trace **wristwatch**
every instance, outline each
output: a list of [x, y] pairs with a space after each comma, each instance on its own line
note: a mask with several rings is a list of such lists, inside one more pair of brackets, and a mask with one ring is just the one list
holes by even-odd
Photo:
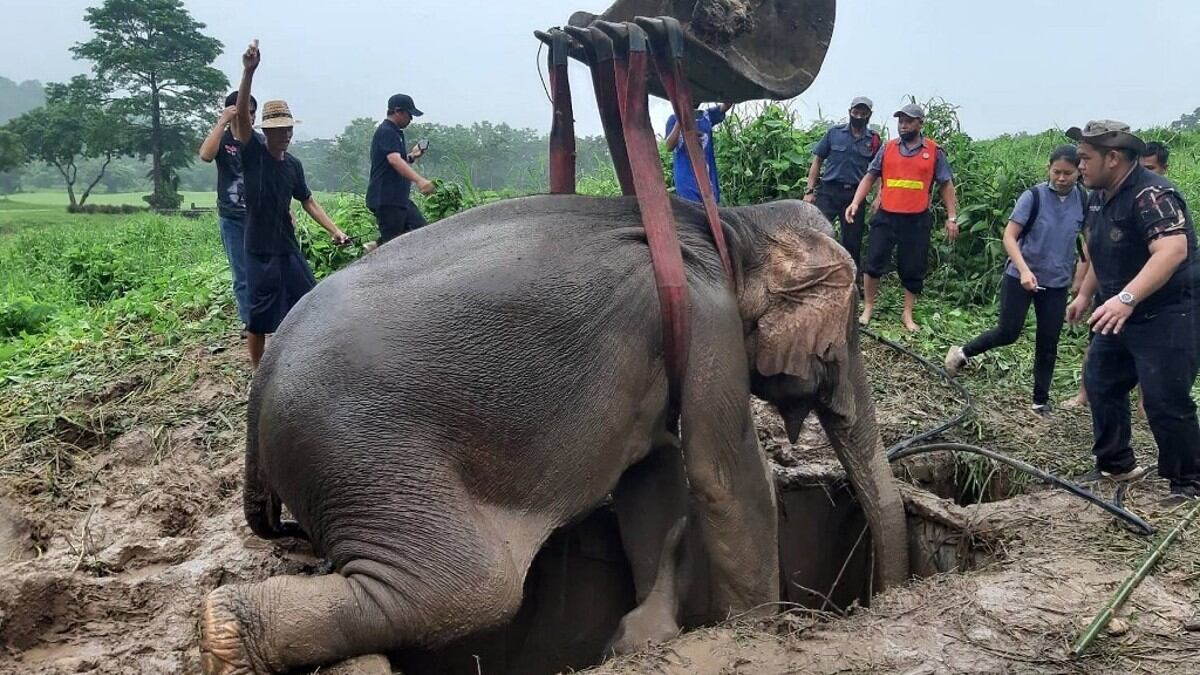
[[957, 216], [952, 216], [947, 218], [948, 221], [951, 222], [957, 223], [958, 219], [957, 220]]
[[815, 193], [815, 188], [811, 187], [806, 187], [804, 191], [805, 196], [806, 195]]
[[1116, 295], [1117, 299], [1123, 304], [1129, 306], [1134, 306], [1135, 298], [1133, 294], [1125, 290], [1123, 290]]

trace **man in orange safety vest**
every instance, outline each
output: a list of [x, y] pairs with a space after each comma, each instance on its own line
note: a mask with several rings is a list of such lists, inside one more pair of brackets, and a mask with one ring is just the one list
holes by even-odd
[[899, 138], [891, 139], [881, 147], [861, 181], [845, 214], [848, 221], [853, 219], [877, 180], [882, 179], [878, 212], [871, 220], [867, 251], [863, 261], [864, 285], [864, 308], [859, 321], [864, 325], [870, 321], [878, 291], [879, 283], [895, 250], [897, 271], [904, 289], [903, 325], [911, 332], [920, 329], [913, 319], [916, 296], [921, 293], [927, 269], [931, 229], [931, 192], [936, 182], [947, 213], [945, 227], [948, 239], [953, 242], [958, 235], [956, 194], [950, 167], [944, 151], [931, 139], [925, 138], [921, 133], [925, 113], [919, 105], [911, 103], [897, 111]]

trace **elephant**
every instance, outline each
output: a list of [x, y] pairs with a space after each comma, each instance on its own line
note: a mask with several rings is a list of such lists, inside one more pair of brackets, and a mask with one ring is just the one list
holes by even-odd
[[[749, 397], [760, 396], [779, 410], [794, 441], [808, 412], [815, 410], [849, 476], [872, 531], [880, 586], [902, 584], [908, 571], [904, 509], [881, 444], [854, 321], [857, 299], [854, 265], [815, 206], [794, 200], [720, 209], [721, 225], [734, 266], [734, 280], [726, 275], [702, 209], [681, 199], [672, 201], [687, 277], [689, 328], [688, 364], [677, 407], [670, 406], [659, 307], [646, 237], [635, 198], [540, 194], [477, 207], [396, 239], [327, 278], [301, 300], [282, 323], [254, 377], [248, 407], [244, 505], [250, 530], [267, 539], [304, 535], [335, 569], [322, 577], [284, 576], [217, 587], [200, 604], [200, 656], [204, 673], [276, 672], [413, 646], [434, 647], [504, 622], [517, 612], [530, 563], [548, 535], [612, 499], [640, 603], [622, 622], [613, 650], [669, 637], [678, 627], [679, 585], [673, 568], [683, 527], [693, 528], [705, 561], [703, 583], [714, 621], [735, 613], [768, 614], [780, 597], [773, 474], [758, 443]], [[284, 504], [296, 521], [281, 519]]]

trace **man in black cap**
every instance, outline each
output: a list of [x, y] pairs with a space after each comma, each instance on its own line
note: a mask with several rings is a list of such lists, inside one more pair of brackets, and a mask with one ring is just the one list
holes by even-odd
[[832, 225], [839, 218], [841, 222], [841, 243], [850, 254], [856, 266], [861, 269], [860, 256], [866, 216], [865, 210], [857, 211], [855, 220], [848, 220], [844, 214], [853, 197], [855, 190], [881, 146], [880, 135], [867, 126], [872, 113], [873, 103], [869, 98], [860, 96], [853, 99], [850, 106], [848, 124], [832, 126], [812, 149], [813, 156], [803, 200], [815, 204]]
[[415, 117], [423, 114], [415, 105], [411, 97], [404, 94], [395, 94], [389, 98], [386, 117], [374, 133], [370, 150], [370, 177], [365, 203], [375, 216], [381, 234], [377, 244], [381, 245], [398, 236], [426, 225], [424, 217], [410, 198], [411, 185], [415, 183], [422, 194], [431, 194], [435, 190], [434, 185], [415, 170], [411, 164], [423, 155], [421, 147], [408, 151], [403, 131]]
[[958, 236], [956, 192], [949, 163], [943, 150], [933, 140], [922, 136], [924, 110], [913, 102], [893, 113], [898, 120], [899, 137], [888, 141], [875, 156], [845, 212], [846, 221], [855, 221], [862, 204], [877, 180], [882, 180], [879, 198], [879, 210], [872, 219], [868, 250], [863, 263], [864, 281], [864, 308], [859, 322], [865, 325], [871, 320], [879, 283], [895, 250], [897, 271], [904, 289], [903, 325], [911, 332], [919, 329], [913, 318], [916, 297], [923, 291], [923, 281], [927, 271], [931, 228], [932, 188], [937, 184], [947, 212], [945, 227], [948, 239], [953, 242]]
[[1091, 266], [1066, 316], [1074, 324], [1084, 316], [1095, 293], [1098, 305], [1088, 320], [1094, 333], [1085, 368], [1085, 382], [1093, 421], [1095, 468], [1084, 480], [1131, 480], [1144, 475], [1131, 446], [1129, 393], [1140, 380], [1148, 421], [1159, 451], [1158, 474], [1170, 481], [1171, 503], [1200, 497], [1200, 426], [1190, 392], [1198, 370], [1192, 311], [1191, 267], [1196, 258], [1196, 240], [1187, 204], [1173, 182], [1142, 167], [1138, 161], [1145, 144], [1122, 122], [1099, 120], [1067, 130], [1067, 136], [1079, 142], [1080, 167], [1085, 185], [1092, 190], [1086, 215], [1087, 251]]

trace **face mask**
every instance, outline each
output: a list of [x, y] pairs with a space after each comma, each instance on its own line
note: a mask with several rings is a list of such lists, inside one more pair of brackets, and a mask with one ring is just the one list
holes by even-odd
[[900, 137], [903, 141], [907, 142], [911, 142], [917, 137], [918, 133], [917, 131], [908, 131], [906, 132], [900, 132]]
[[868, 118], [864, 118], [850, 117], [849, 120], [851, 127], [855, 129], [862, 129], [866, 126], [868, 122]]

